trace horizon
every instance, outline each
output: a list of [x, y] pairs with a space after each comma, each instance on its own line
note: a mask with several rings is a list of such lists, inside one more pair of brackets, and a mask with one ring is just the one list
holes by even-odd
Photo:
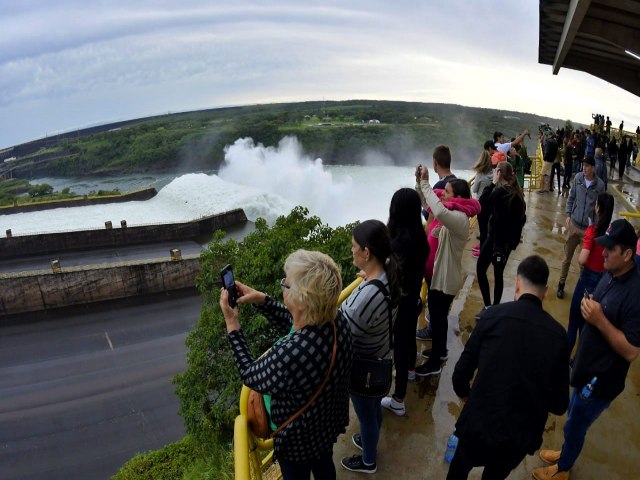
[[149, 0], [134, 3], [116, 0], [107, 4], [93, 1], [62, 0], [53, 4], [44, 0], [34, 0], [25, 4], [5, 4], [0, 19], [0, 39], [5, 47], [0, 54], [0, 149], [42, 138], [99, 125], [166, 114], [228, 107], [327, 100], [336, 101], [359, 99], [451, 104], [524, 113], [589, 125], [593, 113], [609, 115], [615, 127], [623, 120], [631, 132], [640, 122], [640, 100], [632, 94], [588, 74], [564, 68], [554, 76], [550, 66], [537, 64], [539, 3], [530, 0], [516, 6], [505, 0], [472, 3], [454, 0], [444, 5], [422, 5], [403, 0], [392, 5], [382, 1], [310, 2], [302, 6], [290, 0], [238, 3], [221, 0], [214, 5], [200, 0], [187, 0], [176, 5]]

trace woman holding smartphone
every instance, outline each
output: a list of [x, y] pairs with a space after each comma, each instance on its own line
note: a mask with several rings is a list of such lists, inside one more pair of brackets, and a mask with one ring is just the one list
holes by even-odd
[[220, 306], [224, 316], [233, 355], [243, 383], [259, 393], [271, 395], [271, 419], [277, 426], [287, 422], [319, 391], [319, 395], [304, 412], [275, 435], [275, 454], [285, 480], [309, 479], [312, 472], [316, 480], [336, 480], [336, 472], [332, 457], [334, 445], [339, 434], [344, 433], [349, 421], [349, 400], [348, 391], [352, 352], [351, 334], [345, 318], [337, 309], [337, 302], [342, 286], [339, 268], [329, 256], [320, 252], [297, 250], [286, 259], [284, 266], [285, 277], [281, 282], [284, 304], [278, 302], [267, 295], [237, 281], [235, 283], [238, 304], [253, 304], [275, 326], [288, 333], [260, 358], [253, 359], [240, 326], [238, 309], [229, 305], [229, 292], [224, 288], [221, 293]]

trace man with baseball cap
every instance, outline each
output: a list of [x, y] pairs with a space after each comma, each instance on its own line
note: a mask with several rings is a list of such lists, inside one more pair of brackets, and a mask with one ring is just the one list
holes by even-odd
[[640, 274], [633, 263], [637, 238], [634, 229], [626, 219], [613, 221], [604, 235], [595, 239], [603, 248], [605, 273], [590, 297], [585, 296], [581, 303], [581, 312], [586, 322], [582, 330], [571, 376], [572, 391], [564, 431], [564, 443], [561, 451], [541, 450], [539, 455], [542, 460], [551, 466], [533, 469], [533, 477], [539, 480], [553, 479], [566, 480], [582, 449], [588, 428], [624, 389], [625, 381], [631, 362], [635, 360], [640, 352]]
[[566, 239], [564, 247], [564, 256], [556, 294], [558, 298], [564, 298], [565, 294], [564, 290], [570, 267], [576, 248], [582, 241], [586, 229], [595, 218], [595, 207], [598, 195], [605, 191], [605, 183], [595, 175], [595, 161], [593, 157], [587, 157], [583, 162], [582, 171], [575, 175], [565, 208], [566, 214]]

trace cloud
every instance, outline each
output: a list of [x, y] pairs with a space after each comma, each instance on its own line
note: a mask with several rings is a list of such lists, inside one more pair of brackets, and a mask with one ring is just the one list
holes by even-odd
[[585, 74], [562, 69], [560, 76], [551, 76], [550, 67], [537, 65], [538, 5], [534, 1], [517, 4], [504, 0], [429, 2], [369, 0], [296, 2], [292, 0], [243, 2], [167, 1], [27, 0], [1, 6], [0, 25], [0, 148], [52, 132], [104, 122], [155, 114], [227, 105], [301, 100], [365, 98], [452, 103], [524, 111], [588, 121], [592, 111], [606, 111], [613, 115], [639, 111], [637, 98]]

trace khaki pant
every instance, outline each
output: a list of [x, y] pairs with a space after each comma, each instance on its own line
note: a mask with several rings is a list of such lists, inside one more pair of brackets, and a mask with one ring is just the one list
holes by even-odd
[[541, 178], [542, 182], [542, 187], [540, 190], [541, 192], [550, 191], [551, 183], [551, 175], [553, 164], [552, 162], [543, 161], [542, 164]]
[[576, 248], [581, 243], [584, 236], [584, 230], [579, 227], [571, 220], [567, 229], [567, 236], [564, 248], [564, 260], [563, 260], [559, 283], [564, 284], [568, 275], [569, 268], [571, 264]]

